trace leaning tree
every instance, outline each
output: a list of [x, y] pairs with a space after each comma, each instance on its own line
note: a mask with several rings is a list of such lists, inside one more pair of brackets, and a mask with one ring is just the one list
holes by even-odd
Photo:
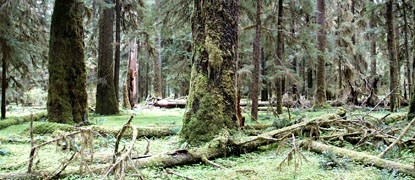
[[86, 69], [84, 59], [83, 26], [83, 21], [82, 10], [84, 6], [82, 2], [75, 0], [56, 0], [52, 17], [49, 46], [49, 61], [48, 65], [49, 77], [49, 83], [47, 107], [49, 121], [64, 123], [74, 122], [78, 123], [87, 120], [87, 103], [86, 80]]
[[190, 90], [183, 122], [183, 127], [181, 133], [181, 137], [191, 145], [199, 145], [205, 142], [212, 140], [216, 135], [229, 132], [229, 129], [237, 128], [237, 121], [235, 103], [236, 103], [235, 84], [235, 75], [236, 63], [238, 12], [239, 0], [217, 1], [212, 1], [194, 0], [194, 10], [192, 20], [192, 30], [194, 49], [194, 53], [192, 61], [192, 70]]

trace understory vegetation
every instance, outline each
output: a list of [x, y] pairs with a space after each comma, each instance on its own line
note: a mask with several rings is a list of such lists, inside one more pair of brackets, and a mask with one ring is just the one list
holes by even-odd
[[[184, 109], [157, 109], [144, 107], [133, 111], [125, 111], [116, 116], [105, 116], [91, 115], [91, 126], [81, 127], [85, 129], [92, 129], [90, 140], [93, 146], [85, 149], [83, 139], [86, 134], [68, 136], [56, 142], [40, 147], [36, 152], [34, 160], [33, 170], [37, 172], [44, 172], [42, 178], [53, 177], [65, 163], [69, 164], [58, 177], [66, 179], [90, 179], [105, 178], [105, 174], [110, 166], [117, 138], [116, 134], [107, 133], [114, 131], [119, 132], [133, 113], [134, 115], [130, 125], [137, 127], [161, 129], [170, 128], [172, 133], [167, 136], [156, 137], [146, 136], [139, 137], [134, 144], [129, 160], [125, 162], [125, 179], [132, 179], [142, 178], [147, 179], [290, 179], [411, 179], [415, 178], [393, 170], [377, 168], [339, 156], [330, 152], [316, 153], [303, 148], [293, 152], [294, 147], [299, 145], [299, 141], [309, 139], [309, 135], [305, 132], [299, 133], [297, 137], [293, 139], [289, 137], [281, 141], [260, 147], [257, 151], [238, 155], [231, 155], [215, 159], [206, 163], [201, 162], [195, 164], [173, 167], [133, 167], [129, 161], [135, 161], [135, 158], [167, 152], [186, 148], [186, 144], [182, 143], [177, 135], [180, 130]], [[374, 122], [383, 118], [383, 122], [391, 123], [382, 127], [398, 134], [408, 124], [405, 119], [406, 111], [391, 113], [387, 111], [370, 111], [370, 109], [356, 109], [330, 108], [317, 111], [309, 111], [298, 109], [293, 109], [276, 117], [270, 112], [261, 112], [257, 122], [248, 122], [245, 128], [235, 135], [235, 139], [248, 139], [261, 133], [284, 127], [331, 113], [345, 112], [349, 120], [364, 116], [365, 120]], [[4, 178], [11, 174], [16, 175], [27, 171], [30, 151], [30, 122], [26, 121], [20, 122], [0, 129], [0, 178]], [[38, 145], [78, 130], [75, 126], [48, 122], [43, 119], [36, 119], [33, 125], [34, 143]], [[376, 155], [383, 151], [387, 146], [382, 140], [367, 141], [361, 144], [352, 144], [345, 138], [324, 139], [325, 142], [336, 146], [369, 154]], [[386, 154], [384, 158], [405, 164], [414, 164], [415, 155], [413, 137], [406, 136], [401, 140], [410, 142], [395, 147]], [[120, 140], [119, 149], [128, 149], [132, 136], [126, 136]], [[322, 133], [319, 138], [326, 137], [332, 135], [328, 133]], [[93, 153], [93, 163], [88, 160], [92, 151]], [[408, 134], [412, 136], [415, 132], [413, 127]], [[320, 132], [330, 132], [321, 127]], [[72, 154], [77, 154], [82, 153], [71, 159]], [[109, 173], [109, 177], [118, 177]], [[366, 134], [366, 138], [374, 138]], [[83, 164], [84, 170], [79, 171]]]

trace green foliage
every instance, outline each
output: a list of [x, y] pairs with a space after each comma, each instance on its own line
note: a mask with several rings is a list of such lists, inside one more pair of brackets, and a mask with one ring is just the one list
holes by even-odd
[[[30, 115], [26, 115], [28, 116], [16, 117], [11, 117], [7, 119], [3, 120], [0, 120], [0, 130], [8, 127], [13, 125], [17, 125], [25, 122], [29, 122], [30, 120]], [[46, 112], [42, 112], [33, 115], [33, 119], [34, 121], [38, 121], [47, 117], [47, 113]]]

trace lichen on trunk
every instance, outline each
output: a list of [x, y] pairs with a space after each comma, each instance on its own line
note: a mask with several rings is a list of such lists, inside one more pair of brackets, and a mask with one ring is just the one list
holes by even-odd
[[86, 71], [84, 59], [83, 28], [83, 19], [81, 9], [82, 3], [75, 0], [56, 0], [52, 17], [49, 47], [49, 61], [48, 65], [49, 77], [49, 83], [47, 107], [49, 121], [54, 122], [66, 123], [73, 122], [80, 122], [87, 119], [87, 103], [86, 80]]
[[237, 25], [239, 0], [223, 1], [206, 1], [194, 0], [194, 11], [192, 19], [192, 28], [194, 47], [194, 51], [190, 90], [183, 122], [183, 127], [180, 134], [182, 139], [192, 145], [200, 145], [213, 139], [221, 132], [228, 131], [237, 127], [236, 108], [235, 109], [236, 97], [235, 89], [234, 87], [235, 81], [237, 38]]

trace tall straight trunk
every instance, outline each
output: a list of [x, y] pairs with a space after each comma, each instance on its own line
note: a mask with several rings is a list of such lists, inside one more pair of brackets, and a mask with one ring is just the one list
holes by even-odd
[[8, 85], [7, 73], [8, 65], [7, 67], [8, 57], [8, 47], [4, 41], [3, 39], [2, 46], [2, 57], [3, 55], [2, 62], [2, 71], [1, 86], [2, 90], [1, 99], [1, 119], [5, 119], [6, 117], [6, 108], [7, 104], [6, 99], [6, 93]]
[[[154, 67], [153, 65], [154, 71], [154, 77], [153, 82], [154, 92], [154, 96], [158, 98], [159, 96], [160, 98], [163, 96], [162, 91], [163, 91], [162, 84], [161, 65], [162, 58], [161, 49], [161, 33], [160, 20], [161, 19], [157, 18], [156, 33], [155, 42], [156, 40], [156, 52], [157, 54], [155, 59], [154, 57]], [[158, 12], [160, 12], [159, 5], [159, 0], [157, 0], [155, 1], [156, 7]]]
[[403, 0], [402, 8], [403, 10], [404, 28], [404, 55], [405, 61], [404, 59], [405, 65], [405, 74], [407, 83], [407, 87], [404, 86], [404, 96], [406, 100], [408, 96], [406, 95], [410, 94], [411, 90], [411, 86], [412, 82], [411, 75], [410, 61], [409, 52], [408, 33], [409, 33], [408, 27], [407, 10], [408, 7], [407, 6], [406, 0]]
[[266, 69], [266, 61], [265, 57], [264, 48], [261, 48], [261, 71], [262, 79], [261, 96], [261, 101], [268, 101], [268, 82], [266, 78], [265, 77], [267, 72]]
[[[372, 83], [371, 85], [375, 94], [378, 92], [377, 84], [378, 80], [375, 79], [377, 75], [377, 60], [376, 55], [377, 57], [376, 46], [376, 35], [375, 33], [371, 33], [370, 36], [370, 42], [371, 40], [370, 47], [370, 57], [371, 61], [370, 70], [371, 68], [370, 74]], [[375, 12], [372, 12], [369, 22], [369, 28], [373, 31], [375, 27], [376, 28], [376, 18]], [[374, 3], [374, 0], [370, 0], [371, 3]]]
[[[278, 11], [277, 30], [278, 30], [277, 35], [277, 48], [276, 53], [277, 57], [276, 61], [276, 65], [282, 67], [283, 65], [283, 53], [284, 49], [283, 42], [283, 0], [279, 0], [278, 3]], [[284, 77], [277, 77], [276, 82], [276, 97], [277, 105], [276, 103], [277, 109], [277, 113], [280, 114], [282, 113], [282, 95], [284, 83]]]
[[326, 102], [325, 71], [325, 55], [327, 47], [326, 38], [326, 26], [325, 19], [326, 21], [325, 8], [325, 0], [317, 0], [317, 17], [316, 21], [319, 26], [319, 29], [317, 33], [317, 47], [320, 51], [318, 55], [317, 68], [316, 78], [317, 80], [317, 86], [315, 102], [315, 107], [322, 107], [324, 106]]
[[[100, 17], [99, 22], [99, 41], [98, 64], [98, 77], [96, 99], [96, 113], [103, 115], [110, 115], [119, 113], [118, 107], [118, 103], [115, 90], [114, 78], [113, 57], [113, 31], [114, 19], [113, 17], [114, 13], [114, 9], [111, 7], [103, 6]], [[111, 4], [111, 0], [106, 0], [106, 4]]]
[[116, 97], [117, 104], [118, 106], [119, 96], [119, 91], [120, 65], [120, 47], [121, 39], [120, 35], [121, 31], [121, 7], [120, 0], [115, 0], [115, 44], [114, 71], [114, 85]]
[[[410, 101], [408, 115], [408, 119], [411, 119], [415, 117], [415, 83], [413, 83], [412, 86], [412, 90], [410, 94]], [[415, 34], [413, 34], [412, 47], [413, 59], [412, 64], [412, 68], [414, 71], [412, 71], [412, 80], [415, 80], [415, 38]], [[415, 29], [415, 7], [413, 10], [413, 29]]]
[[258, 117], [258, 98], [260, 82], [259, 81], [260, 77], [260, 73], [261, 47], [261, 8], [262, 0], [256, 0], [256, 26], [255, 24], [256, 33], [253, 45], [253, 64], [254, 70], [253, 68], [251, 87], [250, 92], [252, 103], [251, 112], [251, 116], [254, 121], [256, 121]]
[[83, 3], [76, 0], [56, 0], [52, 17], [50, 34], [49, 49], [49, 60], [48, 64], [49, 78], [48, 100], [47, 102], [48, 120], [52, 122], [68, 123], [73, 122], [77, 123], [87, 121], [87, 106], [86, 75], [86, 66], [84, 60], [83, 25], [82, 7]]
[[233, 129], [237, 127], [236, 104], [235, 82], [237, 46], [238, 32], [239, 0], [216, 1], [194, 0], [194, 9], [192, 19], [192, 30], [194, 54], [192, 62], [192, 70], [189, 96], [187, 101], [186, 110], [183, 121], [183, 127], [179, 136], [192, 145], [201, 145], [202, 143], [210, 141], [220, 134], [226, 135], [232, 132], [228, 129]]
[[388, 0], [387, 4], [386, 5], [386, 17], [387, 35], [387, 39], [388, 55], [390, 71], [390, 84], [389, 82], [390, 87], [390, 91], [393, 91], [390, 96], [390, 111], [392, 112], [396, 111], [400, 104], [399, 101], [400, 96], [399, 81], [399, 64], [397, 56], [396, 44], [395, 37], [395, 30], [393, 12], [393, 7], [394, 1], [392, 0]]

